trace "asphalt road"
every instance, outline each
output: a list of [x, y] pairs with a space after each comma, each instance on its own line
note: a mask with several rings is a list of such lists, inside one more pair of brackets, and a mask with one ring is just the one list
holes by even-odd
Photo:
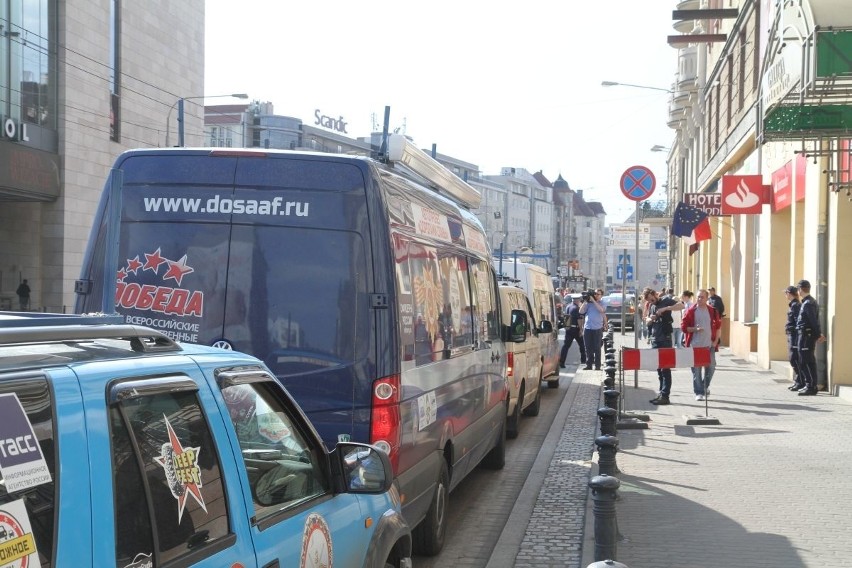
[[559, 387], [553, 390], [543, 383], [540, 414], [535, 417], [523, 417], [518, 437], [507, 442], [506, 465], [502, 471], [493, 471], [477, 467], [450, 495], [446, 544], [441, 553], [434, 557], [415, 556], [412, 564], [417, 568], [485, 568], [540, 449], [561, 404], [579, 361], [579, 352], [577, 346], [572, 346], [567, 359], [567, 368], [563, 369]]

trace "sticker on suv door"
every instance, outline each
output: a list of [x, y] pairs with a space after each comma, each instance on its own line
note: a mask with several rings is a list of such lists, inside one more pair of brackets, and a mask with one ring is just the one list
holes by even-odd
[[13, 568], [27, 568], [31, 566], [39, 566], [39, 558], [29, 519], [23, 499], [0, 505], [0, 565]]
[[201, 471], [198, 462], [201, 447], [184, 447], [175, 433], [167, 417], [163, 415], [168, 432], [169, 441], [161, 445], [161, 456], [153, 458], [165, 471], [167, 483], [172, 494], [178, 502], [178, 523], [180, 523], [186, 504], [187, 498], [190, 494], [206, 513], [206, 506], [201, 491], [202, 484]]
[[51, 476], [32, 426], [16, 394], [8, 393], [0, 395], [0, 416], [4, 417], [0, 425], [0, 474], [3, 478], [6, 491], [10, 493], [51, 482]]

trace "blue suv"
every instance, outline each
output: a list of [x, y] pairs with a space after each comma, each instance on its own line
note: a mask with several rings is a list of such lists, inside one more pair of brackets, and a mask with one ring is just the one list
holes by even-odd
[[0, 314], [0, 564], [17, 568], [40, 566], [156, 567], [160, 566], [227, 567], [331, 566], [411, 568], [411, 531], [402, 516], [389, 457], [370, 445], [342, 442], [329, 452], [301, 410], [258, 359], [240, 353], [193, 345], [181, 345], [152, 329], [114, 323], [116, 318], [26, 314]]

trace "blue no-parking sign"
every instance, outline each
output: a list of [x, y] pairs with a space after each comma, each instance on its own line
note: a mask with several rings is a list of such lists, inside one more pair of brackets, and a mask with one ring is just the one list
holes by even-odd
[[642, 201], [651, 196], [655, 188], [656, 184], [655, 176], [651, 170], [644, 166], [637, 165], [629, 168], [624, 172], [621, 178], [620, 185], [621, 190], [625, 197], [634, 201]]

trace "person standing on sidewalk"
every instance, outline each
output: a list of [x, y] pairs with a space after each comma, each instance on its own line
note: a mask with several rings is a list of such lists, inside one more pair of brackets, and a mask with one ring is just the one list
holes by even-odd
[[28, 284], [28, 279], [23, 279], [23, 280], [16, 289], [16, 293], [19, 298], [19, 305], [20, 311], [25, 311], [29, 310], [30, 304], [30, 298], [31, 290]]
[[818, 304], [810, 294], [810, 283], [806, 280], [800, 280], [797, 285], [801, 301], [796, 327], [799, 356], [799, 369], [805, 386], [797, 392], [799, 396], [809, 396], [817, 394], [817, 368], [815, 356], [816, 343], [825, 341], [825, 336], [821, 333]]
[[710, 352], [710, 364], [706, 367], [691, 367], [693, 378], [693, 387], [696, 400], [705, 400], [709, 395], [709, 387], [716, 367], [715, 354], [719, 340], [719, 331], [721, 327], [721, 316], [713, 307], [708, 304], [709, 294], [708, 290], [702, 289], [697, 294], [696, 303], [686, 310], [681, 323], [681, 328], [685, 335], [685, 347], [708, 347]]
[[681, 328], [681, 323], [683, 315], [686, 309], [688, 309], [691, 304], [691, 299], [693, 294], [689, 291], [684, 291], [680, 296], [680, 301], [684, 304], [684, 308], [681, 310], [675, 310], [672, 312], [673, 322], [673, 341], [674, 347], [679, 348], [684, 347], [683, 338], [683, 334]]
[[573, 297], [569, 306], [565, 318], [567, 323], [564, 340], [560, 355], [560, 368], [565, 368], [566, 357], [571, 346], [576, 339], [581, 357], [581, 364], [586, 364], [586, 353], [583, 335], [584, 331], [582, 327], [583, 321], [583, 316], [580, 312], [580, 297]]
[[801, 304], [799, 300], [797, 287], [791, 285], [784, 290], [788, 303], [787, 318], [785, 326], [785, 331], [787, 339], [788, 353], [788, 358], [793, 371], [793, 384], [787, 388], [792, 391], [798, 391], [805, 387], [799, 368], [798, 335], [796, 327]]
[[603, 293], [601, 290], [588, 290], [583, 297], [583, 302], [578, 311], [585, 317], [584, 323], [583, 338], [586, 350], [586, 364], [583, 370], [591, 370], [593, 365], [596, 370], [601, 370], [601, 347], [604, 323], [605, 321], [605, 307], [598, 302]]
[[721, 297], [716, 294], [716, 289], [712, 286], [707, 289], [710, 295], [708, 300], [708, 304], [715, 309], [718, 313], [720, 317], [725, 317], [725, 306], [723, 301]]
[[[646, 320], [648, 324], [652, 348], [672, 348], [672, 310], [683, 309], [683, 304], [671, 298], [660, 297], [656, 291], [648, 289], [644, 293], [644, 298], [647, 302], [648, 308]], [[658, 395], [649, 402], [659, 405], [665, 405], [670, 404], [669, 398], [672, 384], [671, 368], [658, 368], [657, 372], [660, 386]]]

